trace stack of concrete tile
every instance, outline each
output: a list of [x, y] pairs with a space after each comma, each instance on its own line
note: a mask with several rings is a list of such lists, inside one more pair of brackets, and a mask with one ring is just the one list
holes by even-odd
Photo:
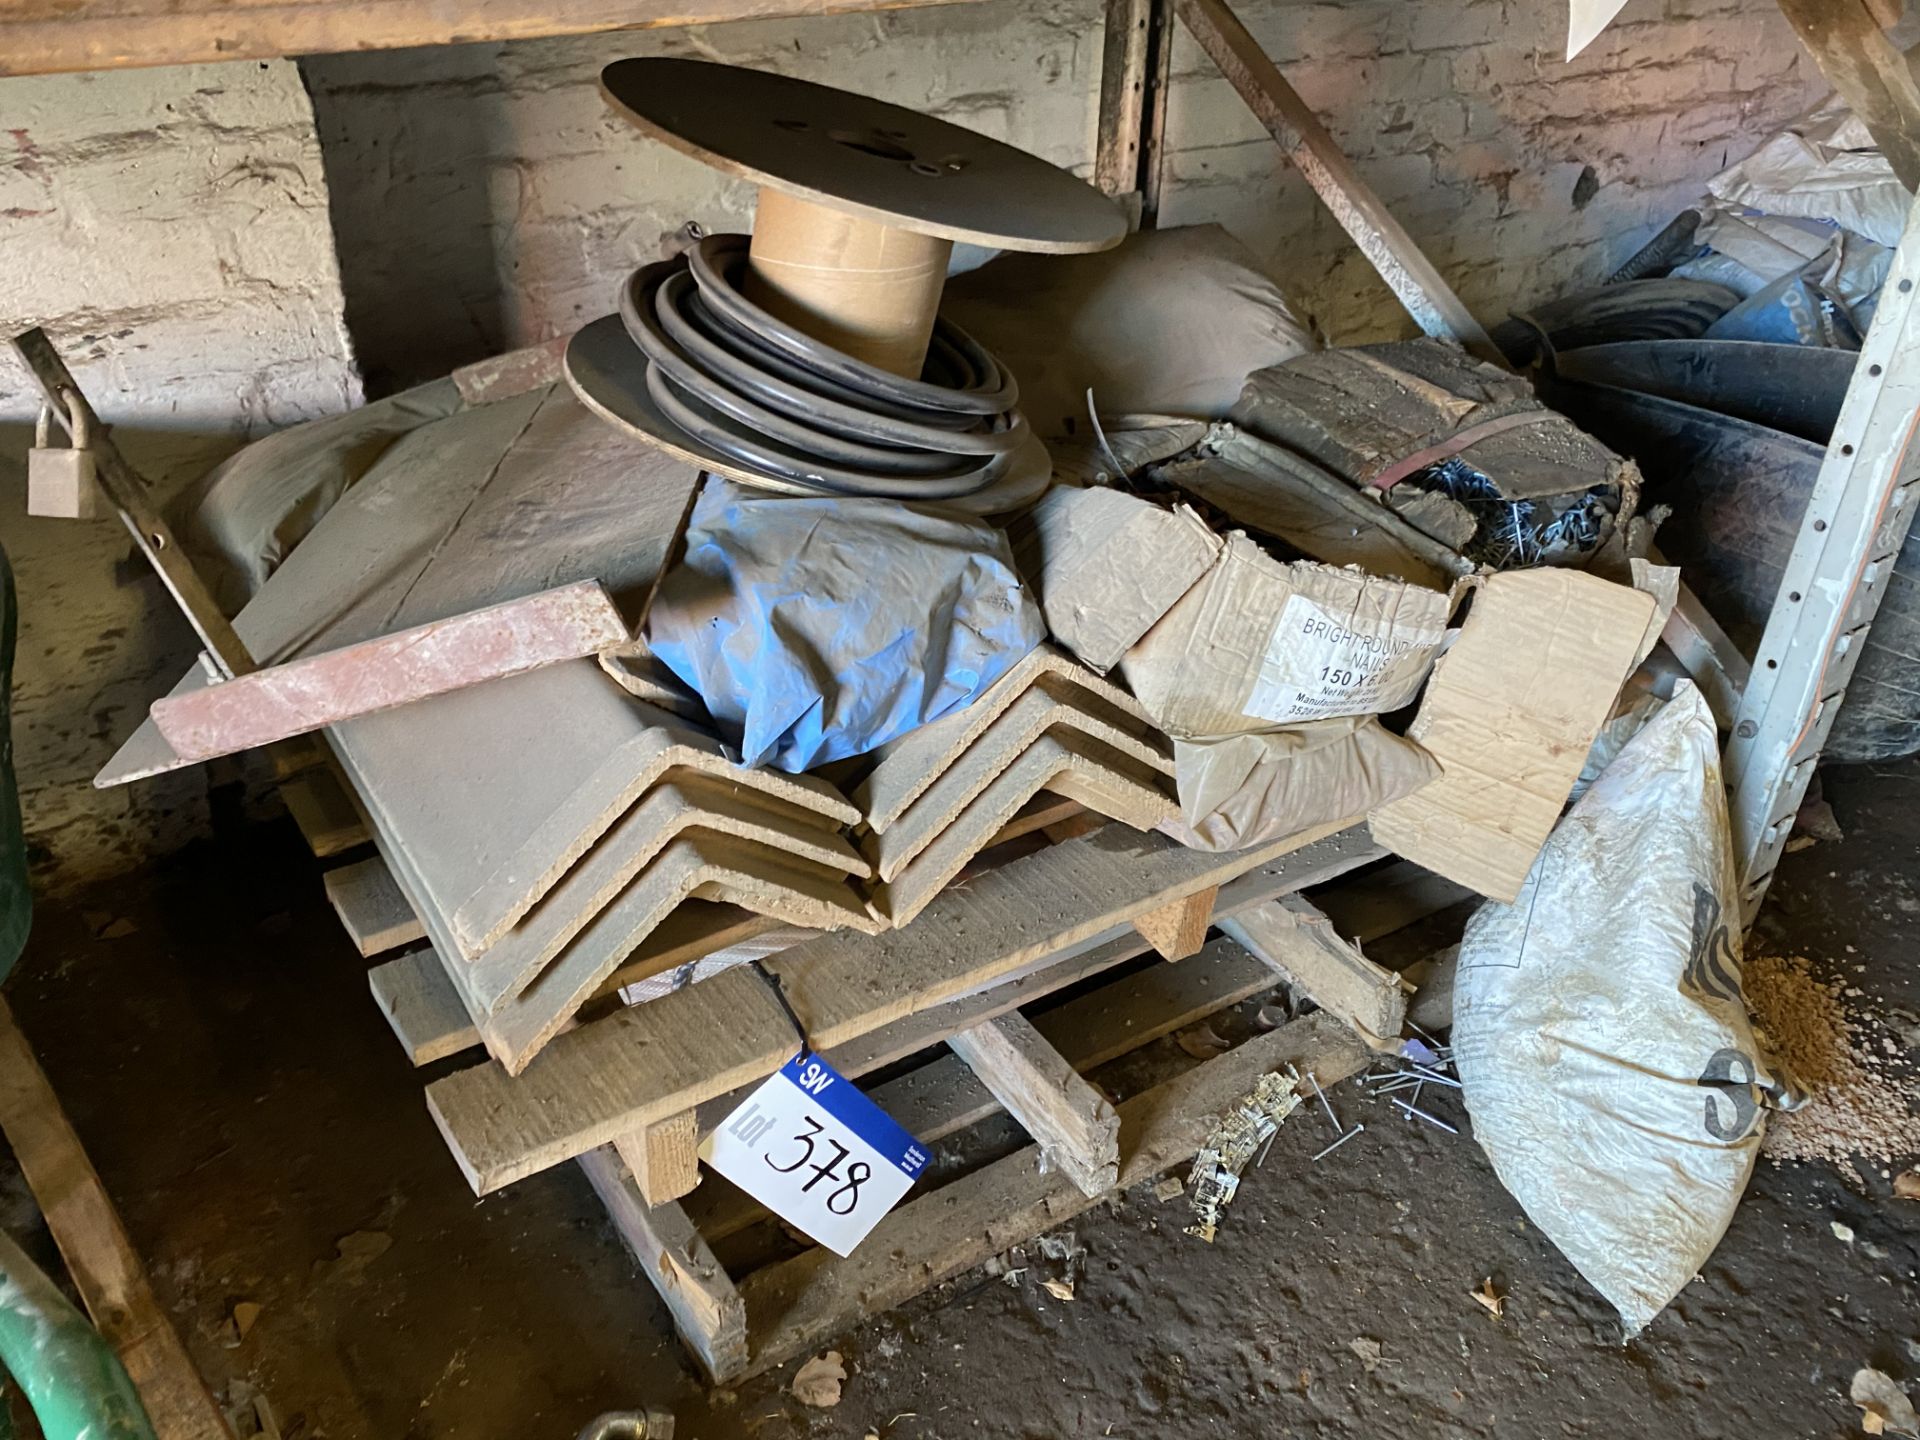
[[877, 762], [852, 793], [866, 826], [864, 848], [880, 883], [873, 903], [896, 927], [911, 921], [1026, 804], [1043, 790], [1066, 797], [1101, 815], [1145, 831], [1176, 814], [1169, 746], [1132, 696], [1047, 646], [1041, 646], [967, 708], [892, 742], [876, 753]]
[[[847, 836], [859, 813], [824, 781], [735, 770], [714, 740], [623, 689], [593, 658], [578, 658], [338, 722], [324, 732], [376, 844], [482, 1041], [510, 1070], [520, 1070], [670, 914], [690, 899], [724, 901], [793, 925], [882, 929], [859, 889], [872, 870]], [[564, 385], [538, 385], [525, 393], [427, 421], [393, 442], [262, 585], [234, 623], [254, 656], [290, 662], [576, 581], [600, 581], [629, 621], [643, 612], [698, 477], [693, 469], [627, 437], [582, 408]], [[101, 775], [99, 783], [117, 783], [184, 763], [149, 720]], [[176, 695], [202, 685], [189, 673]]]
[[[379, 846], [491, 1054], [517, 1073], [680, 905], [692, 899], [723, 902], [797, 926], [875, 931], [883, 927], [856, 887], [872, 870], [846, 836], [859, 813], [823, 780], [732, 766], [714, 738], [629, 695], [590, 661], [560, 665], [363, 720], [335, 735], [336, 751], [365, 805]], [[469, 737], [459, 748], [437, 742], [451, 733]]]

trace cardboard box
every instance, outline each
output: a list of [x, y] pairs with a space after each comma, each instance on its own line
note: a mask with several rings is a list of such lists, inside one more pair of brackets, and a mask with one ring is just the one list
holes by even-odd
[[1311, 562], [1278, 562], [1242, 533], [1234, 532], [1214, 565], [1125, 655], [1120, 671], [1156, 723], [1175, 737], [1205, 738], [1269, 730], [1276, 726], [1391, 711], [1412, 701], [1444, 636], [1450, 599], [1437, 590]]
[[1373, 835], [1386, 848], [1497, 901], [1512, 902], [1561, 813], [1594, 739], [1636, 662], [1657, 610], [1654, 596], [1577, 571], [1551, 568], [1495, 574], [1480, 585], [1458, 639], [1440, 661], [1408, 735], [1441, 763], [1441, 777], [1369, 815]]
[[1188, 505], [1169, 509], [1123, 491], [1100, 487], [1080, 488], [1061, 486], [1050, 491], [1013, 533], [1016, 566], [1037, 596], [1052, 638], [1090, 668], [1104, 674], [1209, 570], [1224, 544]]

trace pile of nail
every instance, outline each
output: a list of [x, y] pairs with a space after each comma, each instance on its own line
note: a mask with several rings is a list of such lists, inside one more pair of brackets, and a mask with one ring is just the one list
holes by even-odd
[[1403, 1042], [1397, 1066], [1386, 1069], [1373, 1069], [1360, 1078], [1364, 1092], [1371, 1097], [1383, 1098], [1402, 1111], [1409, 1122], [1416, 1118], [1451, 1134], [1460, 1134], [1457, 1127], [1422, 1107], [1423, 1092], [1431, 1085], [1437, 1092], [1446, 1090], [1459, 1091], [1462, 1087], [1454, 1069], [1451, 1046], [1442, 1044], [1430, 1037], [1408, 1039]]
[[[1308, 1072], [1305, 1078], [1319, 1102], [1337, 1136], [1335, 1140], [1312, 1156], [1311, 1161], [1316, 1162], [1363, 1131], [1365, 1124], [1357, 1122], [1351, 1129], [1343, 1127], [1332, 1107], [1331, 1103], [1312, 1074]], [[1297, 1082], [1300, 1074], [1290, 1066]], [[1264, 1161], [1265, 1155], [1263, 1150], [1259, 1160]]]

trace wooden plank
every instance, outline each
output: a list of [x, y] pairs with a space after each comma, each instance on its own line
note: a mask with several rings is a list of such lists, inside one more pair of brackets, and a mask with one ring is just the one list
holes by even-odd
[[1287, 82], [1224, 0], [1174, 0], [1176, 13], [1202, 47], [1426, 334], [1458, 343], [1479, 358], [1505, 368], [1507, 362], [1481, 326], [1348, 159], [1308, 105]]
[[1218, 892], [1217, 886], [1196, 893], [1136, 918], [1133, 922], [1134, 927], [1165, 960], [1177, 961], [1197, 952], [1205, 942]]
[[406, 953], [368, 971], [373, 996], [413, 1066], [424, 1066], [480, 1044], [479, 1034], [431, 946]]
[[233, 1440], [231, 1431], [151, 1287], [142, 1262], [52, 1088], [4, 1001], [0, 1001], [0, 1125], [51, 1231], [89, 1315], [121, 1361], [139, 1393], [158, 1440]]
[[[738, 1288], [746, 1311], [751, 1354], [745, 1369], [720, 1378], [735, 1379], [782, 1363], [1012, 1246], [1066, 1223], [1099, 1202], [1077, 1190], [1064, 1175], [1040, 1172], [1038, 1147], [1028, 1148], [909, 1202], [885, 1219], [850, 1258], [842, 1260], [819, 1248], [756, 1272]], [[1139, 1184], [1192, 1157], [1216, 1122], [1266, 1074], [1290, 1065], [1312, 1072], [1324, 1087], [1363, 1069], [1370, 1055], [1343, 1026], [1324, 1015], [1311, 1015], [1251, 1041], [1121, 1104], [1121, 1189]], [[1264, 1175], [1277, 1185], [1283, 1178], [1271, 1168]]]
[[[1187, 850], [1163, 836], [1137, 836], [1114, 827], [1037, 853], [981, 876], [962, 892], [940, 896], [911, 927], [874, 936], [826, 935], [762, 963], [779, 980], [812, 1045], [827, 1052], [883, 1026], [974, 991], [1066, 951], [1092, 948], [1107, 933], [1148, 911], [1238, 875], [1261, 869], [1276, 894], [1323, 881], [1379, 853], [1362, 827], [1331, 824], [1261, 848], [1225, 855]], [[427, 1087], [427, 1103], [470, 1183], [482, 1195], [773, 1072], [798, 1044], [791, 1021], [759, 974], [736, 970], [557, 1037], [517, 1078], [490, 1064], [461, 1070]]]
[[330, 767], [322, 767], [300, 773], [279, 787], [282, 800], [313, 855], [320, 859], [325, 859], [367, 843], [370, 837], [360, 813], [350, 800], [341, 781]]
[[1407, 1014], [1407, 993], [1398, 976], [1366, 958], [1357, 948], [1340, 938], [1325, 915], [1302, 897], [1290, 896], [1250, 908], [1221, 922], [1222, 930], [1271, 967], [1280, 978], [1300, 988], [1323, 1009], [1353, 1028], [1372, 1049], [1397, 1048]]
[[1322, 882], [1376, 851], [1369, 834], [1353, 822], [1342, 820], [1248, 850], [1222, 854], [1189, 850], [1163, 835], [1140, 835], [1114, 825], [978, 876], [962, 893], [942, 895], [910, 927], [869, 937], [830, 937], [787, 952], [768, 964], [779, 975], [815, 1046], [829, 1049], [928, 1006], [980, 989], [1048, 955], [1091, 944], [1116, 927], [1174, 901], [1256, 870], [1266, 870], [1276, 893]]
[[563, 4], [507, 0], [76, 0], [10, 0], [0, 27], [0, 76], [168, 65], [460, 43], [493, 42], [546, 36], [908, 7], [954, 0], [568, 0]]
[[[1229, 939], [1216, 939], [1199, 955], [1179, 966], [1153, 965], [1033, 1017], [1035, 1028], [1080, 1074], [1275, 986], [1272, 970]], [[1001, 1111], [1000, 1101], [957, 1055], [948, 1053], [869, 1091], [870, 1099], [927, 1147]], [[741, 1190], [725, 1182], [706, 1186], [689, 1198], [686, 1211], [708, 1241], [716, 1243], [764, 1217], [766, 1212]]]
[[[413, 1064], [423, 1065], [481, 1044], [479, 1033], [437, 955], [429, 948], [398, 957], [369, 971], [370, 988]], [[651, 980], [727, 949], [784, 928], [778, 920], [729, 905], [700, 901], [681, 906], [650, 934], [645, 942], [603, 984], [595, 1000], [608, 1002], [621, 989]]]
[[327, 897], [360, 955], [368, 958], [424, 939], [424, 929], [383, 860], [376, 856], [325, 872], [322, 879]]
[[677, 1332], [712, 1381], [740, 1372], [748, 1360], [745, 1312], [738, 1292], [700, 1235], [675, 1203], [649, 1207], [623, 1163], [609, 1147], [583, 1154], [578, 1161], [607, 1210], [617, 1232], [671, 1312]]
[[1910, 191], [1920, 190], [1920, 87], [1904, 53], [1887, 35], [1869, 0], [1779, 0], [1780, 7], [1826, 80], [1862, 121], [1903, 185]]
[[1374, 870], [1350, 876], [1316, 896], [1315, 901], [1337, 932], [1361, 946], [1386, 937], [1463, 902], [1478, 899], [1473, 891], [1410, 861], [1398, 860]]
[[1141, 147], [1146, 125], [1148, 63], [1151, 44], [1152, 0], [1107, 0], [1104, 19], [1102, 63], [1098, 101], [1094, 182], [1110, 196], [1121, 197], [1140, 189]]
[[176, 754], [192, 763], [265, 746], [352, 719], [565, 660], [590, 656], [628, 639], [626, 626], [604, 587], [595, 581], [581, 581], [282, 663], [156, 700], [150, 710], [157, 729]]
[[699, 1184], [696, 1114], [688, 1111], [617, 1138], [613, 1145], [647, 1204], [656, 1207], [690, 1194]]
[[1119, 1122], [1113, 1106], [1017, 1011], [951, 1035], [947, 1043], [1039, 1145], [1045, 1159], [1090, 1197], [1102, 1194], [1118, 1180]]

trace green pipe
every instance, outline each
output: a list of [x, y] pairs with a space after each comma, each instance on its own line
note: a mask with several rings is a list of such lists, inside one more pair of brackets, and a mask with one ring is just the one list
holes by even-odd
[[24, 1392], [47, 1440], [156, 1440], [136, 1390], [115, 1354], [92, 1326], [6, 1234], [0, 1232], [0, 1362]]

